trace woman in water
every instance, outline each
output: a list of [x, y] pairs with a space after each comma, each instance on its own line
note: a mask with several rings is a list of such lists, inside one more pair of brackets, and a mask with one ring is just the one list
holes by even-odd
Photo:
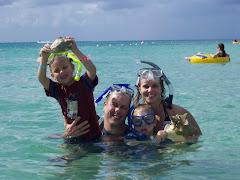
[[137, 85], [138, 89], [137, 95], [135, 97], [134, 101], [134, 105], [135, 105], [139, 104], [141, 99], [143, 99], [144, 103], [150, 105], [154, 112], [156, 119], [157, 123], [155, 127], [155, 132], [156, 134], [159, 130], [163, 130], [165, 125], [171, 123], [170, 120], [169, 116], [174, 116], [178, 114], [181, 115], [187, 113], [187, 118], [193, 126], [197, 129], [198, 134], [195, 138], [195, 136], [187, 138], [190, 140], [199, 138], [197, 137], [202, 134], [200, 129], [197, 123], [191, 113], [182, 107], [174, 104], [168, 105], [169, 101], [168, 104], [163, 97], [165, 96], [165, 90], [162, 77], [165, 76], [162, 71], [155, 68], [144, 68], [146, 69], [141, 69], [138, 74], [138, 81]]
[[[216, 54], [210, 54], [213, 58], [218, 57], [224, 57], [228, 56], [229, 58], [229, 54], [226, 53], [224, 49], [224, 44], [223, 43], [219, 43], [217, 47], [217, 51], [218, 50]], [[191, 57], [183, 57], [187, 60], [190, 60]], [[196, 53], [199, 55], [204, 54], [202, 52], [198, 52], [200, 53]]]

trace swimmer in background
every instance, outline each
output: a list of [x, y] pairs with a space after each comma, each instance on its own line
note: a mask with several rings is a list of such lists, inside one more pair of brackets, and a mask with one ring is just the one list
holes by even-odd
[[[224, 48], [224, 44], [223, 43], [219, 43], [217, 47], [217, 51], [218, 50], [216, 54], [210, 54], [210, 56], [214, 57], [212, 58], [219, 57], [227, 57], [225, 56], [229, 57], [230, 55], [225, 52]], [[185, 57], [183, 58], [190, 61], [191, 57]], [[204, 53], [200, 52], [198, 53], [197, 54], [197, 55], [201, 55]]]

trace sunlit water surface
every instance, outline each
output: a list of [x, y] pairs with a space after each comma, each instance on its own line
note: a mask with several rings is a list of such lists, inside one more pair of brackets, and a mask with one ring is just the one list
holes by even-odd
[[[98, 179], [227, 179], [235, 179], [239, 176], [240, 158], [239, 152], [240, 146], [240, 128], [239, 124], [240, 94], [240, 80], [239, 76], [240, 62], [240, 45], [232, 44], [231, 40], [203, 40], [201, 41], [146, 41], [142, 46], [139, 41], [89, 42], [79, 42], [78, 47], [86, 54], [90, 54], [92, 60], [96, 66], [99, 79], [99, 83], [94, 92], [95, 99], [108, 87], [113, 83], [128, 83], [135, 84], [137, 79], [137, 72], [141, 68], [150, 66], [143, 64], [137, 64], [136, 61], [140, 59], [154, 62], [161, 67], [174, 87], [174, 103], [182, 106], [192, 113], [199, 125], [203, 133], [197, 142], [186, 144], [149, 144], [127, 145], [121, 141], [106, 141], [95, 144], [73, 145], [66, 146], [61, 139], [49, 139], [45, 136], [60, 134], [64, 131], [63, 121], [60, 108], [56, 100], [46, 97], [43, 89], [37, 79], [38, 64], [36, 61], [39, 51], [43, 44], [31, 43], [0, 43], [0, 100], [0, 111], [1, 115], [0, 128], [0, 179]], [[192, 64], [185, 60], [183, 56], [191, 56], [200, 51], [207, 53], [216, 53], [218, 42], [223, 42], [227, 53], [231, 54], [231, 62], [226, 64]], [[101, 117], [103, 114], [103, 100], [97, 106], [97, 112]]]

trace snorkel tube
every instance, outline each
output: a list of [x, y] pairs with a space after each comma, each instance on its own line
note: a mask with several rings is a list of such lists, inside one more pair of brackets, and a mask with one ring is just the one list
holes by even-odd
[[77, 63], [78, 66], [76, 74], [74, 79], [75, 81], [79, 81], [80, 79], [80, 74], [82, 70], [82, 64], [79, 59], [75, 58], [74, 55], [76, 54], [72, 53], [68, 53], [67, 51], [59, 53], [54, 53], [50, 54], [49, 58], [51, 58], [55, 55], [53, 54], [66, 54], [67, 56], [68, 57], [72, 59], [75, 63]]
[[114, 85], [120, 86], [131, 89], [134, 91], [131, 87], [131, 85], [129, 84], [113, 84], [105, 90], [95, 101], [95, 104], [97, 104], [110, 93], [110, 91]]
[[170, 81], [168, 79], [165, 75], [163, 71], [161, 69], [160, 67], [153, 63], [152, 62], [140, 60], [141, 63], [143, 63], [151, 65], [154, 68], [152, 69], [161, 70], [162, 72], [162, 76], [161, 78], [167, 85], [169, 89], [169, 95], [167, 98], [165, 94], [162, 94], [162, 95], [164, 99], [167, 103], [168, 104], [168, 108], [172, 109], [170, 108], [172, 108], [173, 92], [173, 88]]
[[[161, 79], [168, 85], [169, 91], [169, 97], [165, 97], [167, 96], [163, 93], [162, 94], [163, 99], [167, 102], [168, 106], [168, 108], [172, 109], [173, 92], [173, 88], [170, 81], [168, 79], [160, 68], [160, 67], [153, 63], [152, 62], [140, 60], [141, 64], [142, 63], [148, 64], [152, 66], [154, 70], [158, 70], [162, 71], [162, 74]], [[146, 139], [146, 135], [139, 132], [134, 129], [133, 130], [132, 118], [132, 114], [135, 107], [133, 104], [129, 111], [128, 116], [128, 122], [130, 131], [141, 140], [145, 140]], [[151, 140], [155, 143], [156, 143], [156, 141], [153, 136], [151, 136]]]
[[82, 64], [79, 59], [78, 59], [74, 57], [73, 57], [72, 53], [69, 53], [67, 54], [69, 58], [70, 57], [75, 63], [77, 63], [78, 66], [76, 74], [74, 79], [76, 80], [74, 81], [79, 81], [80, 79], [80, 74], [82, 70]]
[[146, 135], [139, 132], [134, 129], [133, 130], [132, 117], [132, 113], [135, 108], [135, 107], [136, 106], [132, 105], [129, 111], [128, 116], [128, 123], [130, 131], [134, 134], [133, 135], [137, 136], [135, 137], [141, 140], [145, 140], [146, 139]]

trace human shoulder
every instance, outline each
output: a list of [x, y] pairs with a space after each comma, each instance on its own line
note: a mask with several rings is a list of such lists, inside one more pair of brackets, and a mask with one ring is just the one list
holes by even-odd
[[181, 115], [187, 113], [189, 113], [186, 109], [178, 105], [174, 104], [172, 104], [172, 108], [170, 110], [169, 108], [167, 109], [169, 114], [169, 116], [175, 116], [176, 114], [180, 114]]
[[213, 57], [213, 58], [222, 56], [222, 52], [218, 52], [215, 54], [210, 55]]

